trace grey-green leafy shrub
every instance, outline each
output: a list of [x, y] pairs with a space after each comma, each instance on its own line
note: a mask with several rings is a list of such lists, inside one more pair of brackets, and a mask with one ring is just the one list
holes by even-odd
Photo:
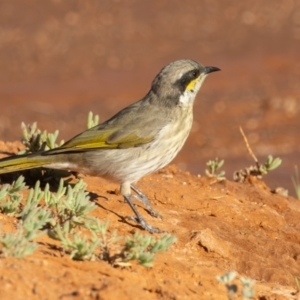
[[61, 226], [56, 226], [55, 229], [56, 238], [60, 241], [63, 248], [65, 252], [70, 253], [70, 257], [75, 260], [95, 260], [95, 250], [100, 242], [99, 238], [95, 236], [89, 237], [78, 232], [71, 234], [64, 228], [59, 227]]
[[[21, 258], [33, 253], [33, 251], [37, 248], [37, 244], [33, 240], [46, 233], [40, 230], [51, 221], [51, 212], [42, 207], [38, 207], [38, 203], [42, 197], [42, 192], [39, 187], [39, 183], [37, 183], [35, 189], [31, 189], [27, 199], [28, 201], [19, 215], [21, 219], [19, 223], [18, 229], [16, 233], [8, 233], [0, 234], [1, 253], [6, 256], [12, 256]], [[19, 187], [22, 187], [21, 180], [19, 182]], [[17, 210], [16, 208], [15, 212], [16, 214]]]
[[27, 188], [24, 182], [24, 178], [23, 176], [19, 176], [17, 180], [10, 185], [8, 184], [4, 184], [0, 190], [0, 211], [6, 214], [15, 214], [19, 209], [23, 196], [19, 192], [26, 189]]
[[208, 169], [205, 170], [206, 175], [211, 178], [215, 178], [219, 181], [222, 181], [226, 179], [225, 176], [225, 171], [218, 171], [223, 165], [224, 164], [224, 160], [219, 161], [218, 158], [213, 159], [215, 160], [211, 160], [206, 163]]
[[255, 294], [255, 292], [253, 288], [253, 286], [255, 283], [255, 281], [244, 277], [240, 276], [240, 280], [242, 285], [242, 296], [244, 300], [247, 300], [253, 298]]
[[[69, 253], [72, 259], [81, 260], [92, 260], [99, 259], [104, 260], [113, 265], [127, 266], [130, 265], [129, 261], [134, 260], [146, 267], [151, 267], [153, 263], [156, 253], [167, 250], [171, 244], [177, 241], [175, 237], [166, 234], [157, 239], [152, 236], [143, 235], [136, 233], [131, 237], [125, 237], [118, 236], [117, 231], [108, 231], [108, 221], [102, 222], [96, 218], [88, 215], [95, 207], [94, 203], [90, 203], [88, 194], [85, 190], [86, 184], [81, 180], [72, 186], [64, 186], [64, 182], [61, 178], [56, 194], [51, 192], [48, 183], [42, 192], [39, 182], [30, 190], [24, 206], [19, 205], [14, 211], [15, 215], [20, 218], [19, 224], [19, 228], [16, 233], [8, 233], [0, 234], [1, 253], [6, 256], [23, 257], [32, 253], [38, 247], [34, 240], [47, 231], [49, 236], [60, 241], [61, 246], [65, 253]], [[23, 180], [21, 176], [12, 186], [6, 186], [0, 194], [4, 194], [8, 191], [12, 191], [16, 193], [24, 187]]]
[[253, 176], [258, 178], [261, 179], [263, 175], [265, 175], [272, 170], [273, 170], [280, 166], [280, 165], [282, 161], [279, 157], [275, 158], [271, 155], [270, 154], [267, 158], [266, 162], [263, 164], [259, 164], [257, 160], [256, 159], [256, 164], [253, 166], [248, 167], [244, 169], [237, 171], [234, 172], [233, 177], [234, 181], [240, 182], [244, 182], [249, 176]]
[[24, 151], [19, 152], [19, 154], [39, 152], [39, 151], [43, 151], [51, 149], [56, 148], [64, 143], [64, 141], [63, 140], [58, 143], [56, 142], [59, 132], [57, 129], [54, 133], [48, 133], [47, 131], [43, 131], [43, 132], [39, 129], [37, 127], [37, 123], [35, 122], [32, 124], [26, 126], [22, 121], [21, 125], [22, 135], [23, 135], [22, 142], [25, 146], [26, 147]]
[[239, 278], [240, 283], [241, 287], [241, 295], [243, 300], [248, 300], [254, 297], [255, 292], [253, 288], [255, 281], [241, 276], [235, 271], [231, 271], [221, 276], [217, 276], [216, 279], [226, 287], [227, 292], [227, 296], [229, 300], [237, 299], [238, 291], [238, 286], [237, 284], [233, 282], [236, 278]]
[[[18, 154], [23, 154], [39, 152], [48, 150], [56, 148], [62, 145], [64, 141], [57, 142], [59, 131], [57, 130], [53, 133], [48, 133], [45, 129], [43, 132], [37, 128], [37, 123], [35, 122], [32, 124], [26, 126], [22, 121], [21, 125], [22, 135], [23, 135], [22, 142], [25, 146], [25, 149], [19, 152]], [[68, 171], [64, 170], [53, 169], [43, 168], [39, 167], [25, 171], [33, 180], [39, 180], [44, 183], [52, 181], [56, 184], [62, 177], [70, 177], [72, 173]], [[65, 181], [69, 181], [72, 179], [68, 179]]]
[[226, 287], [227, 291], [227, 296], [229, 300], [233, 300], [236, 296], [236, 295], [238, 288], [236, 284], [232, 283], [232, 282], [236, 277], [238, 275], [237, 272], [233, 271], [226, 273], [225, 274], [221, 276], [217, 276], [216, 279]]
[[89, 129], [99, 124], [99, 115], [93, 115], [93, 112], [90, 111], [88, 115], [87, 124], [87, 128]]
[[29, 193], [25, 204], [22, 210], [19, 215], [22, 219], [26, 218], [26, 217], [33, 209], [37, 208], [38, 205], [40, 201], [44, 196], [44, 192], [40, 190], [40, 183], [41, 182], [37, 181], [33, 190], [32, 187], [29, 191]]
[[99, 247], [97, 257], [102, 260], [108, 261], [109, 263], [114, 264], [118, 256], [113, 257], [112, 250], [113, 246], [118, 242], [124, 238], [120, 237], [115, 229], [111, 232], [108, 231], [109, 223], [108, 219], [104, 222], [103, 222], [96, 218], [91, 218], [85, 222], [85, 227], [90, 230], [91, 233], [94, 238], [98, 237], [99, 239]]
[[70, 232], [74, 228], [78, 226], [84, 226], [86, 221], [91, 218], [86, 215], [96, 208], [95, 204], [91, 202], [87, 192], [85, 191], [86, 185], [81, 178], [72, 188], [71, 184], [64, 188], [64, 181], [61, 179], [57, 192], [58, 193], [51, 193], [49, 190], [49, 185], [46, 185], [45, 190], [45, 202], [48, 207], [53, 209], [56, 217], [55, 224], [53, 230], [49, 232], [51, 237], [55, 238], [56, 234], [56, 226], [63, 227]]
[[[22, 121], [21, 125], [22, 135], [23, 136], [22, 141], [26, 148], [18, 153], [19, 154], [33, 153], [47, 150], [56, 148], [62, 145], [64, 141], [57, 142], [59, 131], [57, 130], [53, 133], [48, 133], [46, 130], [42, 131], [38, 129], [36, 121], [35, 123], [26, 126]], [[43, 168], [37, 168], [26, 171], [33, 180], [34, 179], [39, 180], [44, 183], [51, 182], [58, 183], [61, 178], [70, 177], [75, 172], [71, 172], [64, 170], [53, 169]], [[99, 121], [99, 116], [89, 112], [87, 120], [87, 128], [93, 127], [97, 125]], [[69, 178], [64, 181], [67, 183], [71, 181], [71, 178]]]
[[161, 238], [157, 239], [155, 237], [147, 235], [143, 235], [136, 232], [133, 236], [126, 239], [125, 247], [122, 252], [124, 253], [124, 261], [136, 260], [142, 265], [146, 267], [152, 267], [154, 258], [156, 252], [166, 251], [170, 246], [172, 244], [177, 240], [176, 237], [172, 236], [168, 234], [164, 234]]
[[266, 162], [262, 165], [258, 166], [260, 167], [258, 168], [262, 175], [265, 174], [266, 174], [270, 171], [275, 169], [281, 165], [282, 161], [281, 159], [277, 157], [278, 158], [273, 158], [272, 154], [271, 156], [270, 154], [267, 158]]
[[7, 257], [10, 256], [16, 257], [18, 258], [22, 258], [33, 253], [36, 249], [37, 248], [37, 244], [29, 240], [25, 237], [26, 232], [25, 234], [23, 227], [19, 227], [16, 233], [6, 233], [2, 234], [0, 231], [0, 242], [1, 246], [0, 253]]

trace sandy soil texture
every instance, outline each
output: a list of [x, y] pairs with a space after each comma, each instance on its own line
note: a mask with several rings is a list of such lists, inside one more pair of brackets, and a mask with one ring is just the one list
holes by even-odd
[[[25, 259], [1, 258], [0, 299], [116, 299], [226, 299], [225, 289], [214, 278], [232, 269], [256, 281], [256, 299], [297, 299], [294, 277], [300, 275], [299, 201], [293, 198], [295, 194], [291, 180], [295, 164], [299, 166], [300, 92], [300, 2], [295, 0], [212, 1], [199, 0], [181, 1], [165, 0], [146, 1], [130, 0], [122, 1], [70, 0], [30, 1], [15, 0], [0, 2], [0, 131], [1, 151], [15, 153], [17, 145], [8, 143], [20, 139], [20, 123], [38, 122], [38, 126], [49, 131], [60, 130], [60, 138], [67, 139], [86, 128], [86, 115], [91, 110], [105, 120], [122, 108], [145, 95], [153, 78], [164, 65], [176, 59], [191, 58], [208, 65], [219, 67], [222, 71], [209, 76], [196, 99], [193, 128], [184, 148], [171, 166], [140, 181], [138, 185], [149, 197], [153, 205], [164, 217], [164, 221], [153, 219], [140, 207], [148, 221], [177, 236], [178, 242], [167, 252], [158, 255], [153, 270], [134, 265], [131, 269], [114, 268], [103, 262], [74, 262], [53, 247], [50, 239], [42, 238], [38, 252]], [[96, 194], [97, 217], [111, 220], [111, 226], [124, 235], [140, 229], [130, 223], [124, 223], [122, 217], [131, 213], [129, 207], [123, 203], [122, 197], [108, 192], [118, 187], [100, 178], [85, 177], [89, 191]], [[243, 127], [252, 148], [261, 163], [270, 155], [282, 157], [283, 165], [263, 178], [266, 183], [253, 179], [245, 183], [233, 183], [232, 172], [253, 164], [238, 128]], [[216, 157], [225, 160], [226, 182], [215, 183], [203, 176], [206, 162]], [[0, 222], [8, 231], [16, 228], [14, 219], [0, 214]], [[290, 198], [269, 192], [280, 186], [289, 190]]]
[[[34, 254], [23, 259], [5, 258], [0, 259], [1, 271], [1, 284], [0, 293], [1, 299], [61, 299], [65, 298], [78, 299], [114, 299], [118, 297], [129, 299], [226, 299], [225, 287], [218, 283], [215, 277], [229, 271], [235, 270], [241, 275], [255, 280], [256, 299], [299, 299], [294, 278], [299, 276], [300, 230], [299, 222], [300, 200], [272, 193], [264, 182], [252, 177], [244, 183], [222, 182], [180, 171], [174, 164], [141, 180], [138, 186], [150, 199], [155, 209], [163, 216], [163, 220], [152, 218], [142, 206], [138, 204], [139, 209], [148, 222], [177, 237], [178, 241], [166, 252], [157, 254], [154, 266], [151, 270], [135, 264], [128, 268], [114, 267], [105, 262], [97, 261], [74, 262], [58, 247], [56, 242], [45, 236], [39, 240], [39, 248]], [[123, 217], [133, 214], [128, 205], [124, 203], [122, 196], [114, 193], [118, 186], [100, 178], [84, 177], [98, 209], [92, 214], [101, 220], [110, 219], [110, 230], [118, 230], [119, 235], [129, 235], [141, 228]], [[3, 232], [13, 232], [16, 228], [16, 218], [0, 214]], [[2, 151], [8, 152], [15, 151], [20, 143], [1, 143]]]

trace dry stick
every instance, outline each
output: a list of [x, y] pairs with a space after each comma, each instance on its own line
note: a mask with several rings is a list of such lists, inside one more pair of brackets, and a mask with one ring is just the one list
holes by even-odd
[[249, 153], [253, 158], [257, 166], [258, 168], [259, 166], [259, 164], [257, 159], [250, 146], [247, 138], [241, 126], [239, 128], [244, 140]]

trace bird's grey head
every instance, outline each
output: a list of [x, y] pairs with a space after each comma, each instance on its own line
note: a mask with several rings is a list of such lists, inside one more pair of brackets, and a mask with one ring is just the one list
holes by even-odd
[[195, 97], [203, 82], [208, 73], [221, 70], [215, 67], [206, 67], [196, 61], [188, 59], [184, 59], [175, 61], [165, 66], [155, 78], [152, 83], [151, 90], [159, 97], [157, 98], [169, 105], [177, 105], [179, 101], [180, 97], [186, 93], [192, 93], [194, 98]]

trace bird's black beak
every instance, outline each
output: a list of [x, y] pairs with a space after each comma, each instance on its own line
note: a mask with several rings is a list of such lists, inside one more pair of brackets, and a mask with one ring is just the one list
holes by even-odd
[[222, 70], [216, 67], [210, 66], [206, 66], [205, 69], [205, 73], [207, 74], [213, 72], [219, 71]]

